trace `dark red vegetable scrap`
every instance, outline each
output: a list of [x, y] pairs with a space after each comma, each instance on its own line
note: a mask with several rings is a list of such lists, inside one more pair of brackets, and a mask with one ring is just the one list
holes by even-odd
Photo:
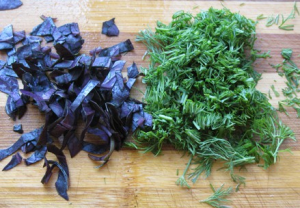
[[17, 154], [13, 155], [11, 161], [4, 167], [2, 171], [6, 171], [11, 169], [13, 168], [22, 162], [22, 158], [20, 154], [19, 153], [15, 153]]
[[137, 69], [136, 63], [133, 62], [133, 64], [127, 68], [128, 78], [136, 78], [139, 74], [138, 67]]
[[102, 30], [102, 34], [104, 34], [108, 36], [118, 36], [119, 34], [119, 30], [115, 23], [115, 18], [111, 18], [113, 19], [103, 22]]
[[[67, 147], [71, 156], [74, 157], [82, 150], [88, 153], [89, 158], [99, 162], [98, 167], [105, 166], [114, 150], [120, 150], [129, 133], [139, 127], [152, 126], [152, 116], [142, 111], [145, 103], [130, 98], [130, 91], [134, 84], [139, 73], [135, 63], [127, 69], [128, 80], [122, 76], [122, 71], [125, 65], [125, 61], [121, 60], [121, 55], [134, 49], [133, 45], [129, 39], [116, 45], [106, 48], [97, 47], [90, 51], [90, 55], [80, 54], [79, 52], [84, 42], [80, 34], [78, 23], [72, 23], [57, 27], [54, 18], [42, 16], [43, 22], [33, 29], [30, 36], [26, 36], [24, 31], [14, 32], [11, 25], [4, 28], [0, 36], [0, 49], [7, 53], [7, 61], [0, 61], [0, 90], [8, 95], [7, 102], [5, 108], [6, 112], [12, 119], [21, 118], [26, 111], [27, 104], [31, 103], [45, 115], [45, 122], [42, 127], [24, 134], [9, 148], [0, 150], [0, 161], [19, 150], [27, 154], [31, 151], [31, 155], [24, 160], [27, 166], [43, 160], [46, 171], [41, 181], [43, 184], [48, 182], [52, 175], [56, 173], [53, 169], [58, 169], [58, 177], [55, 185], [59, 195], [65, 199], [69, 199], [67, 192], [69, 185], [70, 176], [66, 158], [62, 151]], [[56, 155], [58, 161], [51, 161], [46, 158], [47, 151]], [[86, 140], [89, 133], [99, 139], [93, 143]], [[53, 41], [53, 46], [41, 46], [45, 39], [47, 43]], [[17, 78], [22, 81], [23, 89], [19, 89]], [[77, 129], [81, 121], [85, 123], [81, 129]], [[19, 158], [16, 154], [14, 161]], [[54, 145], [55, 140], [58, 145]], [[15, 130], [19, 129], [16, 125]]]
[[42, 130], [42, 128], [38, 128], [40, 129], [36, 129], [28, 133], [23, 134], [13, 145], [6, 149], [4, 149], [0, 150], [0, 161], [12, 154], [18, 150], [24, 145], [25, 145], [30, 142], [35, 141], [37, 141]]
[[13, 126], [13, 131], [19, 133], [23, 134], [21, 133], [23, 133], [22, 124], [17, 124]]
[[0, 11], [3, 10], [8, 10], [15, 9], [19, 7], [23, 4], [20, 0], [0, 0]]

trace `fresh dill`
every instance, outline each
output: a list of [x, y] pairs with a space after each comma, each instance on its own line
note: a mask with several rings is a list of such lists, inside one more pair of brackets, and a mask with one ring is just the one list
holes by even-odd
[[[180, 10], [174, 14], [170, 23], [166, 24], [158, 21], [155, 30], [147, 29], [139, 32], [136, 41], [144, 43], [147, 47], [147, 52], [150, 59], [149, 67], [141, 69], [144, 75], [143, 82], [147, 84], [145, 95], [145, 110], [153, 115], [153, 128], [136, 131], [134, 139], [136, 145], [145, 152], [152, 152], [156, 155], [160, 154], [164, 144], [171, 144], [177, 149], [187, 152], [190, 158], [183, 173], [175, 183], [179, 185], [189, 187], [187, 179], [195, 183], [201, 175], [209, 176], [215, 161], [223, 161], [224, 168], [229, 174], [233, 181], [237, 183], [236, 192], [245, 182], [245, 178], [234, 173], [235, 167], [243, 167], [248, 164], [258, 163], [262, 162], [261, 166], [266, 168], [276, 163], [280, 146], [287, 138], [295, 139], [293, 132], [279, 120], [276, 109], [270, 104], [266, 95], [257, 90], [256, 86], [262, 75], [254, 70], [253, 64], [257, 58], [270, 58], [270, 52], [262, 53], [254, 48], [256, 37], [255, 27], [256, 22], [225, 8], [219, 10], [211, 8], [194, 15]], [[278, 70], [284, 73], [279, 65]], [[216, 192], [221, 192], [222, 188]]]

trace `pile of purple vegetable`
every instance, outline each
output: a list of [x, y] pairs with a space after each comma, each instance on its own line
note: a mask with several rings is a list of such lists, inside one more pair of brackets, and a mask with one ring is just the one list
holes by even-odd
[[[88, 156], [93, 160], [102, 162], [99, 167], [108, 162], [110, 156], [114, 150], [119, 150], [130, 132], [134, 132], [139, 127], [152, 126], [152, 116], [143, 111], [143, 103], [129, 97], [130, 91], [139, 73], [135, 63], [127, 68], [128, 80], [122, 76], [122, 70], [126, 62], [121, 59], [121, 54], [133, 50], [133, 45], [129, 39], [111, 47], [103, 49], [99, 47], [90, 51], [90, 55], [78, 54], [84, 42], [81, 36], [77, 23], [70, 23], [56, 28], [53, 18], [42, 16], [43, 22], [34, 28], [30, 35], [26, 36], [24, 31], [14, 32], [12, 25], [5, 27], [0, 35], [0, 50], [5, 51], [7, 55], [7, 61], [0, 61], [0, 90], [8, 95], [7, 102], [5, 108], [6, 112], [13, 120], [17, 118], [21, 119], [27, 108], [27, 104], [32, 103], [45, 115], [45, 123], [42, 127], [24, 134], [9, 148], [0, 150], [0, 161], [21, 149], [25, 153], [34, 152], [24, 160], [27, 166], [44, 159], [44, 165], [46, 172], [41, 182], [47, 184], [55, 167], [59, 169], [58, 176], [55, 186], [60, 196], [68, 200], [69, 172], [66, 158], [62, 150], [67, 147], [72, 158], [82, 150], [89, 152]], [[113, 19], [103, 23], [102, 33], [112, 36], [118, 35], [119, 31]], [[17, 152], [3, 170], [8, 170], [14, 167], [22, 161], [21, 155]], [[86, 141], [85, 137], [87, 132], [98, 137], [101, 143], [96, 144]], [[51, 47], [41, 45], [43, 38], [48, 42], [53, 42], [56, 53], [52, 52]], [[47, 160], [46, 156], [47, 152], [55, 154], [58, 161]], [[78, 137], [78, 120], [83, 120], [85, 124]], [[24, 88], [19, 90], [18, 78], [22, 80]], [[59, 138], [63, 140], [58, 148], [54, 143]], [[17, 130], [22, 134], [22, 130], [18, 125]]]

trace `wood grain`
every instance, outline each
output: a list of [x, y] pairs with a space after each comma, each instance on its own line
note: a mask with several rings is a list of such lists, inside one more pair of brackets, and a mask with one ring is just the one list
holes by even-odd
[[[23, 163], [11, 171], [0, 173], [0, 207], [126, 207], [209, 207], [198, 202], [210, 195], [209, 182], [218, 187], [223, 183], [227, 186], [234, 186], [227, 172], [217, 171], [221, 164], [217, 163], [208, 179], [201, 179], [189, 189], [177, 187], [175, 183], [178, 177], [175, 172], [182, 173], [188, 158], [182, 157], [182, 153], [175, 151], [171, 148], [166, 148], [161, 156], [155, 157], [150, 154], [143, 154], [137, 151], [125, 149], [114, 153], [109, 164], [99, 170], [92, 168], [97, 164], [88, 159], [87, 155], [84, 151], [71, 160], [67, 151], [65, 151], [70, 169], [71, 179], [71, 186], [69, 191], [70, 201], [65, 201], [57, 195], [54, 184], [56, 175], [45, 187], [40, 182], [45, 170], [40, 163], [27, 167]], [[222, 8], [221, 3], [233, 11], [238, 11], [250, 18], [255, 19], [259, 14], [270, 15], [280, 13], [288, 15], [293, 5], [291, 1], [169, 1], [157, 0], [144, 1], [140, 0], [135, 1], [123, 0], [108, 1], [84, 0], [45, 1], [23, 0], [24, 5], [17, 10], [5, 11], [0, 11], [0, 29], [9, 24], [14, 24], [15, 30], [25, 29], [28, 33], [35, 26], [41, 22], [39, 15], [58, 17], [57, 26], [70, 22], [78, 22], [86, 43], [81, 51], [85, 53], [98, 46], [107, 47], [129, 38], [133, 41], [138, 31], [148, 26], [154, 28], [156, 19], [168, 23], [173, 12], [183, 9], [194, 13], [202, 9], [206, 9], [212, 6], [216, 8]], [[280, 154], [280, 162], [266, 170], [254, 165], [247, 167], [247, 171], [239, 173], [247, 179], [246, 187], [242, 187], [240, 192], [233, 194], [230, 198], [232, 207], [300, 207], [300, 142], [287, 141], [282, 148], [292, 147], [293, 154], [284, 153]], [[300, 54], [300, 16], [291, 21], [295, 26], [295, 30], [290, 32], [280, 30], [275, 26], [268, 28], [264, 26], [264, 22], [258, 23], [256, 47], [264, 51], [271, 50], [272, 58], [256, 62], [255, 66], [257, 71], [264, 73], [257, 89], [267, 93], [273, 83], [279, 92], [285, 85], [285, 81], [270, 67], [269, 63], [276, 64], [282, 61], [280, 54], [282, 48], [293, 48], [295, 62], [300, 64], [300, 59], [295, 57]], [[12, 124], [17, 123], [22, 123], [26, 132], [41, 126], [44, 121], [44, 116], [32, 105], [23, 119], [15, 122], [9, 119], [4, 110], [6, 95], [0, 92], [0, 148], [4, 148], [10, 145], [20, 136], [12, 131]], [[102, 22], [116, 16], [116, 21], [121, 32], [118, 38], [109, 38], [100, 34]], [[135, 50], [122, 57], [129, 65], [133, 60], [140, 66], [146, 67], [148, 63], [141, 60], [145, 50], [145, 46], [134, 42]], [[282, 120], [294, 130], [296, 137], [300, 139], [300, 121], [293, 110], [289, 109], [290, 117], [281, 114]], [[273, 96], [271, 102], [275, 107], [282, 96], [277, 98]], [[141, 98], [142, 94], [137, 91], [133, 91], [132, 95], [137, 98]], [[0, 163], [1, 170], [11, 158], [7, 158]], [[139, 79], [137, 86], [144, 89], [145, 87]], [[246, 5], [240, 6], [242, 2]], [[193, 10], [195, 6], [199, 8]]]

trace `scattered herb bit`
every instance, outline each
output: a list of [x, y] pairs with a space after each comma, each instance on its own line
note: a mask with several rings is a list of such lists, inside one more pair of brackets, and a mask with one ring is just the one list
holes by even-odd
[[[266, 22], [266, 26], [269, 27], [273, 25], [273, 24], [280, 25], [278, 27], [278, 28], [283, 30], [290, 31], [294, 30], [294, 25], [292, 24], [286, 24], [288, 20], [296, 18], [295, 17], [296, 12], [299, 16], [300, 15], [299, 11], [297, 7], [297, 3], [295, 0], [292, 11], [291, 12], [287, 18], [286, 17], [285, 19], [283, 14], [277, 14], [274, 18], [273, 15], [268, 17], [264, 17], [262, 14], [257, 17], [257, 20], [267, 19]], [[279, 24], [280, 20], [280, 16], [281, 18], [281, 23]]]
[[269, 89], [268, 93], [269, 99], [272, 99], [272, 97]]
[[23, 133], [22, 124], [17, 124], [13, 126], [13, 131], [19, 133], [23, 134], [21, 133]]
[[223, 203], [229, 202], [230, 201], [225, 198], [228, 196], [232, 193], [232, 188], [230, 187], [227, 189], [223, 189], [224, 184], [216, 190], [214, 188], [212, 185], [213, 184], [210, 184], [211, 190], [212, 188], [213, 194], [211, 196], [204, 200], [199, 201], [202, 203], [205, 203], [211, 205], [213, 207], [218, 208], [222, 208], [227, 207], [221, 204]]
[[[265, 58], [270, 57], [269, 52], [261, 54], [254, 47], [255, 39], [255, 22], [237, 13], [233, 13], [225, 8], [221, 10], [211, 8], [207, 11], [203, 11], [194, 16], [183, 11], [179, 11], [174, 14], [171, 22], [167, 24], [158, 21], [155, 32], [148, 29], [139, 32], [136, 41], [146, 44], [150, 60], [150, 67], [140, 69], [145, 76], [142, 81], [147, 84], [145, 95], [145, 112], [152, 112], [153, 120], [153, 127], [137, 130], [135, 137], [135, 141], [138, 147], [146, 152], [160, 153], [164, 144], [172, 144], [176, 149], [185, 151], [189, 153], [190, 159], [183, 174], [177, 181], [178, 185], [189, 187], [186, 176], [195, 183], [201, 174], [210, 175], [215, 160], [221, 160], [225, 162], [223, 168], [229, 172], [233, 181], [237, 183], [236, 191], [244, 183], [246, 179], [234, 173], [234, 167], [243, 167], [247, 164], [263, 162], [262, 167], [267, 168], [277, 161], [280, 145], [288, 138], [295, 140], [294, 133], [278, 119], [276, 110], [269, 102], [267, 96], [255, 89], [261, 75], [253, 69], [253, 64], [257, 58]], [[214, 197], [221, 195], [227, 195], [231, 192], [231, 188], [223, 192], [222, 187], [215, 192]], [[197, 166], [187, 175], [191, 163]], [[250, 57], [246, 55], [246, 51], [250, 52]]]
[[5, 10], [10, 10], [15, 9], [21, 6], [22, 6], [23, 3], [19, 0], [1, 0], [0, 3], [0, 11]]
[[280, 95], [278, 91], [277, 92], [274, 86], [275, 85], [271, 85], [271, 88], [274, 93], [276, 97], [279, 97]]
[[299, 113], [300, 101], [297, 93], [300, 91], [299, 86], [299, 82], [300, 78], [299, 73], [300, 70], [296, 64], [291, 60], [293, 51], [291, 51], [293, 50], [288, 48], [286, 49], [282, 49], [281, 54], [284, 59], [282, 63], [283, 64], [272, 65], [273, 68], [275, 68], [279, 75], [285, 77], [287, 81], [286, 83], [286, 87], [282, 90], [283, 95], [287, 98], [278, 102], [279, 106], [278, 111], [283, 112], [288, 116], [290, 115], [286, 111], [285, 107], [293, 107], [297, 112], [298, 117], [300, 115]]
[[280, 15], [278, 14], [277, 14], [274, 20], [274, 22], [277, 26], [279, 23]]
[[6, 171], [11, 169], [13, 168], [22, 162], [22, 158], [20, 154], [19, 153], [15, 153], [17, 154], [13, 155], [11, 161], [4, 167], [2, 171]]
[[119, 30], [115, 24], [115, 18], [112, 18], [111, 20], [103, 22], [102, 30], [102, 34], [104, 34], [108, 36], [118, 36], [119, 34]]
[[266, 17], [262, 14], [259, 15], [259, 17], [258, 15], [256, 19], [258, 20], [262, 20], [268, 18]]
[[266, 27], [268, 27], [272, 26], [275, 22], [275, 18], [272, 16], [271, 16], [267, 18]]
[[[133, 132], [138, 128], [146, 128], [152, 126], [152, 116], [143, 110], [145, 104], [134, 99], [130, 98], [130, 92], [139, 73], [135, 63], [128, 68], [128, 81], [123, 77], [122, 72], [126, 61], [120, 60], [123, 53], [133, 50], [133, 45], [129, 39], [111, 47], [103, 49], [98, 47], [90, 51], [90, 55], [80, 54], [80, 50], [84, 42], [80, 34], [78, 23], [71, 23], [56, 27], [54, 18], [42, 16], [43, 22], [33, 29], [30, 36], [25, 36], [25, 31], [13, 32], [12, 25], [5, 27], [0, 35], [0, 50], [5, 50], [8, 56], [7, 61], [0, 61], [0, 90], [8, 95], [5, 111], [12, 119], [21, 118], [27, 110], [27, 104], [32, 103], [45, 115], [45, 122], [42, 127], [24, 134], [9, 148], [0, 150], [0, 161], [21, 149], [25, 154], [32, 152], [30, 156], [24, 159], [27, 166], [43, 160], [46, 171], [41, 181], [44, 184], [48, 182], [53, 174], [57, 172], [58, 176], [55, 184], [58, 194], [65, 199], [69, 199], [67, 192], [70, 184], [69, 170], [65, 156], [62, 151], [67, 146], [71, 157], [75, 157], [81, 150], [88, 152], [88, 157], [100, 163], [98, 168], [107, 163], [114, 150], [119, 150], [123, 145], [129, 133]], [[96, 144], [85, 141], [88, 133], [96, 136], [101, 144]], [[57, 161], [47, 160], [46, 155], [48, 151], [57, 156]], [[47, 42], [52, 42], [56, 51], [52, 53], [52, 46], [41, 46], [43, 39]], [[79, 121], [83, 121], [84, 125], [77, 136]], [[59, 137], [63, 140], [57, 146], [53, 144]], [[22, 81], [23, 89], [19, 89], [17, 78]], [[14, 130], [21, 131], [21, 126], [15, 126]], [[15, 44], [21, 41], [20, 47]], [[58, 168], [58, 172], [52, 171]]]
[[297, 7], [297, 3], [295, 0], [293, 8], [290, 14], [287, 18], [284, 18], [283, 14], [282, 16], [281, 14], [282, 18], [282, 22], [279, 26], [279, 29], [290, 31], [294, 29], [294, 25], [287, 25], [286, 22], [291, 19], [294, 19], [295, 18], [295, 14], [296, 12], [299, 16], [299, 12]]
[[292, 49], [288, 49], [290, 48], [286, 49], [282, 49], [281, 54], [284, 59], [290, 60], [292, 55]]
[[246, 3], [241, 3], [240, 6], [244, 6], [245, 4]]

